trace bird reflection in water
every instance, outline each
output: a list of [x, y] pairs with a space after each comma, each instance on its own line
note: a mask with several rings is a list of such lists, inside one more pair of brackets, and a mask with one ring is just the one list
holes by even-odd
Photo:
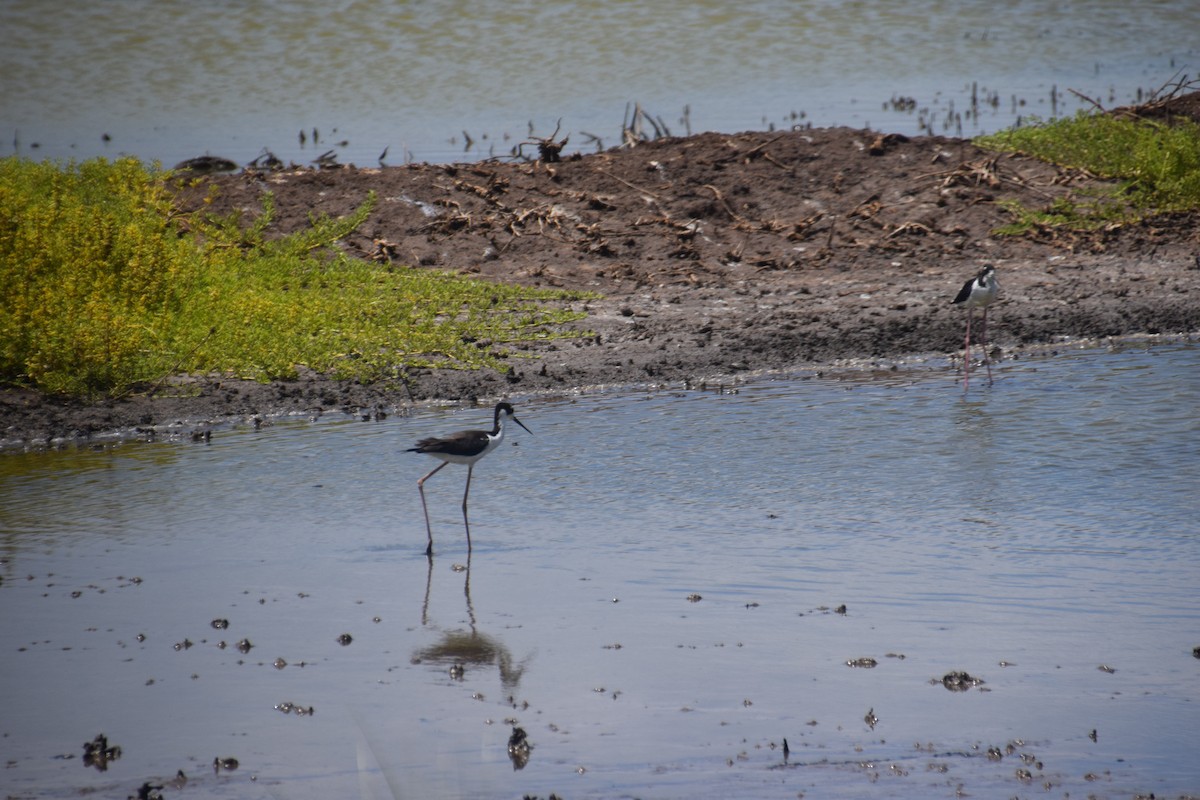
[[[440, 637], [433, 643], [415, 650], [411, 659], [413, 663], [433, 664], [445, 669], [454, 680], [461, 682], [472, 669], [494, 667], [498, 670], [501, 686], [507, 702], [514, 708], [521, 678], [533, 653], [518, 662], [501, 640], [478, 630], [470, 589], [470, 556], [466, 565], [455, 565], [454, 570], [463, 574], [464, 595], [469, 625], [467, 629], [440, 630]], [[515, 727], [508, 744], [508, 753], [515, 769], [521, 769], [527, 763], [532, 746], [527, 740], [522, 729]], [[429, 609], [433, 575], [433, 562], [431, 558], [428, 569], [426, 589], [422, 610], [422, 626], [437, 629], [430, 619]]]

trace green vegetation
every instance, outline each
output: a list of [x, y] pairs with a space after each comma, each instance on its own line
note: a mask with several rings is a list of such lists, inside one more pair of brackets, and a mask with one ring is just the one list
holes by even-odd
[[1200, 126], [1184, 119], [1167, 123], [1147, 119], [1081, 112], [1074, 117], [1018, 128], [975, 139], [976, 145], [1001, 152], [1019, 152], [1065, 167], [1082, 170], [1116, 182], [1112, 186], [1054, 200], [1047, 208], [1031, 209], [1012, 202], [1007, 207], [1016, 219], [1000, 233], [1021, 233], [1046, 227], [1063, 227], [1076, 230], [1092, 230], [1116, 223], [1130, 222], [1160, 213], [1200, 209]]
[[584, 317], [563, 302], [585, 296], [493, 284], [448, 274], [368, 263], [339, 251], [335, 244], [365, 220], [375, 201], [371, 196], [347, 219], [312, 218], [310, 228], [280, 239], [263, 236], [274, 212], [270, 197], [253, 223], [180, 212], [166, 182], [171, 175], [148, 170], [135, 159], [64, 165], [9, 157], [0, 160], [0, 382], [74, 395], [122, 394], [175, 374], [215, 372], [265, 381], [293, 377], [301, 367], [340, 377], [370, 381], [396, 377], [406, 367], [503, 368], [504, 344], [574, 335], [555, 326]]

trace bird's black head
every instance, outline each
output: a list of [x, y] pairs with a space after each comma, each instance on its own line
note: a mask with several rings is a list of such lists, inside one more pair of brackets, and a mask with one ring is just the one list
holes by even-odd
[[496, 423], [499, 424], [502, 415], [511, 420], [531, 434], [533, 433], [515, 416], [515, 411], [512, 405], [507, 402], [498, 402], [495, 408]]

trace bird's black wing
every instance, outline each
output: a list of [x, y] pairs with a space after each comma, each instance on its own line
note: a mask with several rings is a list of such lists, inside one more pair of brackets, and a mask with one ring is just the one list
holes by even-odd
[[976, 279], [973, 278], [966, 281], [958, 294], [953, 301], [953, 304], [960, 304], [965, 302], [971, 297], [972, 289]]
[[424, 453], [438, 453], [467, 456], [474, 455], [484, 449], [488, 442], [487, 432], [483, 431], [462, 431], [443, 437], [431, 437], [419, 441], [414, 449], [410, 447], [409, 451]]

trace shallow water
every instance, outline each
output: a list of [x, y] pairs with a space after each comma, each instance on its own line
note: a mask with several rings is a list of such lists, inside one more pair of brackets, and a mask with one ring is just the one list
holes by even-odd
[[[1069, 91], [1074, 89], [1109, 106], [1138, 101], [1138, 90], [1157, 89], [1180, 72], [1195, 76], [1199, 58], [1200, 5], [1190, 0], [1091, 0], [1085, 4], [1026, 0], [1001, 7], [987, 0], [881, 0], [869, 3], [838, 0], [749, 0], [734, 6], [716, 0], [622, 3], [576, 0], [549, 4], [527, 0], [456, 2], [281, 0], [199, 3], [188, 0], [56, 0], [7, 0], [0, 4], [0, 151], [38, 158], [83, 158], [129, 154], [168, 164], [210, 152], [244, 164], [268, 148], [285, 160], [306, 163], [332, 148], [342, 161], [372, 167], [386, 147], [389, 162], [465, 160], [507, 153], [532, 133], [549, 137], [560, 119], [571, 150], [618, 145], [628, 103], [640, 103], [673, 133], [786, 128], [794, 124], [846, 125], [915, 134], [923, 117], [940, 133], [969, 136], [1008, 128], [1020, 117], [1065, 115], [1090, 105]], [[911, 97], [917, 107], [897, 111], [891, 100]], [[970, 115], [973, 92], [979, 116]]]
[[[1042, 793], [1120, 797], [1200, 791], [1193, 733], [1200, 728], [1200, 612], [1195, 593], [1200, 557], [1195, 478], [1200, 455], [1200, 346], [1181, 343], [1071, 352], [1002, 365], [992, 388], [979, 381], [965, 397], [948, 370], [904, 369], [882, 379], [858, 371], [748, 384], [733, 392], [618, 393], [549, 400], [513, 398], [526, 425], [477, 468], [471, 494], [474, 552], [468, 561], [459, 510], [464, 470], [451, 466], [428, 482], [437, 553], [430, 563], [415, 480], [434, 462], [402, 451], [419, 437], [487, 422], [487, 409], [427, 411], [377, 422], [295, 422], [219, 432], [210, 444], [126, 443], [98, 449], [12, 455], [0, 459], [0, 670], [6, 690], [0, 787], [8, 795], [53, 799], [92, 789], [116, 797], [184, 770], [188, 797], [585, 797], [861, 796], [881, 789], [893, 797]], [[82, 764], [82, 744], [102, 732], [123, 751], [103, 774]], [[516, 723], [534, 746], [526, 766], [515, 770], [505, 746]], [[958, 669], [986, 682], [961, 694], [930, 682]], [[237, 757], [238, 770], [213, 774], [213, 758]], [[277, 710], [283, 702], [314, 709], [309, 717]], [[857, 658], [876, 658], [875, 668], [846, 666]], [[988, 747], [1014, 752], [989, 761]]]

